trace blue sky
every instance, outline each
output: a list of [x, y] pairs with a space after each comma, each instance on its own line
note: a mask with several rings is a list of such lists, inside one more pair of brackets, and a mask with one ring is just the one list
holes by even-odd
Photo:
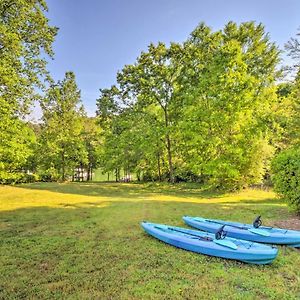
[[89, 115], [94, 116], [96, 108], [96, 100], [99, 95], [99, 88], [109, 87], [114, 84], [117, 71], [122, 69], [123, 65], [133, 63], [142, 50], [146, 50], [148, 43], [162, 41], [168, 44], [171, 41], [183, 42], [191, 31], [202, 21], [215, 30], [221, 29], [229, 20], [237, 22], [251, 21], [262, 22], [272, 38], [282, 49], [284, 44], [290, 37], [294, 37], [300, 25], [300, 0], [294, 0], [209, 0], [115, 0], [59, 0], [48, 0], [48, 15], [51, 24], [60, 28], [54, 45], [55, 59], [49, 62], [48, 68], [55, 80], [62, 79], [66, 71], [75, 71], [78, 85], [81, 90], [83, 103]]

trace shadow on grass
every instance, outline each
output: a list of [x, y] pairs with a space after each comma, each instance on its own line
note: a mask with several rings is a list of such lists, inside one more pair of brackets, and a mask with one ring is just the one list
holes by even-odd
[[220, 204], [230, 204], [237, 205], [241, 204], [252, 205], [281, 205], [286, 206], [286, 204], [282, 199], [278, 198], [265, 198], [262, 200], [257, 201], [256, 199], [241, 199], [237, 202], [234, 203], [229, 201], [227, 202], [223, 202]]
[[226, 193], [208, 188], [195, 183], [180, 183], [176, 184], [162, 183], [124, 183], [102, 182], [79, 182], [71, 183], [37, 183], [17, 185], [15, 187], [26, 189], [39, 190], [44, 190], [59, 193], [74, 194], [87, 196], [127, 198], [134, 197], [147, 197], [155, 195], [170, 196], [186, 198], [222, 198], [226, 196]]
[[[253, 286], [253, 278], [258, 278], [252, 291], [253, 299], [260, 295], [255, 292], [263, 290], [263, 282], [272, 280], [272, 287], [279, 283], [283, 288], [282, 295], [289, 293], [291, 288], [295, 288], [297, 281], [291, 281], [298, 268], [300, 258], [291, 251], [277, 260], [270, 266], [252, 266], [233, 261], [201, 255], [181, 250], [158, 241], [145, 234], [139, 224], [143, 220], [186, 227], [182, 220], [182, 215], [200, 215], [211, 218], [230, 219], [234, 221], [251, 221], [255, 214], [267, 214], [271, 218], [276, 219], [287, 213], [286, 209], [273, 205], [262, 206], [225, 203], [205, 203], [153, 201], [119, 201], [107, 202], [101, 207], [95, 206], [94, 202], [83, 202], [64, 207], [30, 207], [0, 212], [0, 249], [1, 253], [0, 276], [0, 298], [33, 298], [37, 295], [41, 298], [65, 298], [71, 295], [75, 298], [87, 298], [92, 295], [96, 298], [104, 299], [125, 298], [138, 298], [140, 292], [146, 293], [151, 298], [157, 297], [157, 285], [162, 289], [158, 293], [174, 300], [178, 294], [178, 287], [187, 293], [185, 298], [196, 298], [207, 290], [207, 298], [212, 290], [221, 297], [226, 289], [230, 295], [235, 292], [237, 283], [241, 277], [244, 285]], [[290, 271], [285, 277], [281, 275]], [[273, 287], [271, 293], [275, 296]], [[278, 290], [276, 296], [281, 296]], [[220, 275], [222, 280], [218, 281]], [[278, 274], [274, 277], [274, 272]]]
[[[64, 202], [56, 203], [55, 206], [30, 206], [0, 212], [0, 219], [6, 223], [5, 216], [16, 216], [15, 220], [22, 222], [27, 216], [33, 215], [28, 220], [34, 222], [40, 220], [47, 223], [51, 220], [45, 217], [45, 212], [48, 217], [52, 214], [51, 221], [56, 219], [56, 215], [62, 217], [62, 221], [68, 220], [68, 216], [77, 216], [81, 213], [88, 214], [95, 213], [100, 215], [105, 214], [105, 218], [111, 218], [110, 222], [116, 226], [125, 222], [130, 223], [133, 218], [131, 214], [140, 216], [131, 223], [147, 220], [160, 223], [169, 222], [174, 225], [183, 225], [182, 216], [186, 215], [203, 217], [208, 218], [224, 219], [241, 222], [252, 222], [254, 217], [259, 214], [268, 219], [280, 219], [294, 215], [288, 211], [285, 206], [278, 205], [279, 202], [267, 198], [267, 200], [259, 203], [251, 201], [212, 203], [190, 202], [150, 200], [126, 201], [125, 200], [119, 201], [115, 200], [107, 201], [102, 200], [93, 202], [89, 201], [85, 201], [73, 203]], [[80, 222], [81, 218], [76, 221]]]

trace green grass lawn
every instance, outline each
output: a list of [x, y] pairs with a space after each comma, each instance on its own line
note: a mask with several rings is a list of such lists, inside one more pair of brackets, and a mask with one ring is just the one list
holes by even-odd
[[184, 214], [251, 222], [257, 214], [261, 214], [265, 224], [274, 225], [278, 220], [292, 217], [285, 204], [276, 198], [273, 192], [257, 190], [248, 190], [235, 194], [215, 194], [204, 191], [195, 185], [138, 184], [88, 183], [70, 183], [66, 184], [46, 183], [37, 183], [17, 186], [0, 186], [0, 299], [183, 299], [300, 299], [300, 251], [295, 249], [280, 247], [278, 257], [271, 265], [258, 266], [196, 254], [169, 246], [145, 234], [141, 229], [139, 223], [143, 220], [184, 226], [181, 218]]

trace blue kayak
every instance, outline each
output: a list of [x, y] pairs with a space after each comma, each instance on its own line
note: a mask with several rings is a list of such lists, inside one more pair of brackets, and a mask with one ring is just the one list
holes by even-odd
[[195, 252], [207, 255], [230, 259], [238, 260], [244, 262], [254, 264], [267, 264], [272, 262], [276, 258], [278, 251], [277, 247], [272, 247], [267, 245], [250, 242], [227, 237], [222, 239], [216, 239], [214, 234], [178, 227], [152, 223], [144, 221], [140, 224], [146, 232], [152, 236], [166, 243], [176, 247]]
[[214, 233], [218, 231], [220, 227], [225, 225], [224, 230], [229, 238], [230, 237], [245, 240], [262, 243], [276, 244], [281, 245], [286, 245], [294, 247], [300, 247], [300, 231], [290, 230], [271, 227], [263, 226], [255, 226], [255, 222], [252, 224], [244, 224], [236, 222], [222, 221], [224, 220], [207, 219], [200, 217], [194, 217], [184, 216], [183, 219], [186, 224], [193, 227], [207, 232]]

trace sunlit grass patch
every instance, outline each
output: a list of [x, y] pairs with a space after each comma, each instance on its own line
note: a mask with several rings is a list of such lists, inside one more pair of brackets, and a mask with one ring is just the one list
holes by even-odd
[[52, 299], [70, 298], [83, 299], [227, 299], [298, 299], [300, 295], [300, 256], [298, 250], [280, 247], [280, 254], [271, 266], [254, 266], [228, 260], [201, 255], [175, 248], [148, 236], [140, 227], [140, 222], [144, 220], [181, 226], [185, 226], [181, 219], [184, 214], [251, 222], [256, 215], [261, 214], [266, 224], [292, 216], [285, 206], [272, 192], [248, 189], [238, 193], [224, 195], [202, 190], [200, 186], [156, 184], [78, 183], [56, 184], [39, 183], [35, 184], [16, 186], [0, 186], [0, 298], [7, 299], [33, 298]]
[[[104, 183], [100, 184], [92, 183], [35, 183], [26, 185], [12, 186], [0, 186], [0, 190], [3, 195], [0, 204], [0, 210], [10, 210], [20, 208], [45, 206], [50, 207], [73, 206], [81, 206], [85, 203], [99, 203], [102, 201], [141, 201], [145, 200], [175, 202], [202, 203], [238, 203], [242, 201], [246, 203], [247, 201], [254, 202], [265, 202], [270, 199], [272, 200], [272, 205], [275, 205], [276, 197], [274, 192], [261, 190], [249, 189], [234, 193], [228, 194], [218, 194], [201, 189], [201, 187], [190, 189], [189, 184], [173, 185], [162, 184], [160, 189], [160, 184], [132, 184]], [[286, 205], [280, 202], [279, 205]]]

